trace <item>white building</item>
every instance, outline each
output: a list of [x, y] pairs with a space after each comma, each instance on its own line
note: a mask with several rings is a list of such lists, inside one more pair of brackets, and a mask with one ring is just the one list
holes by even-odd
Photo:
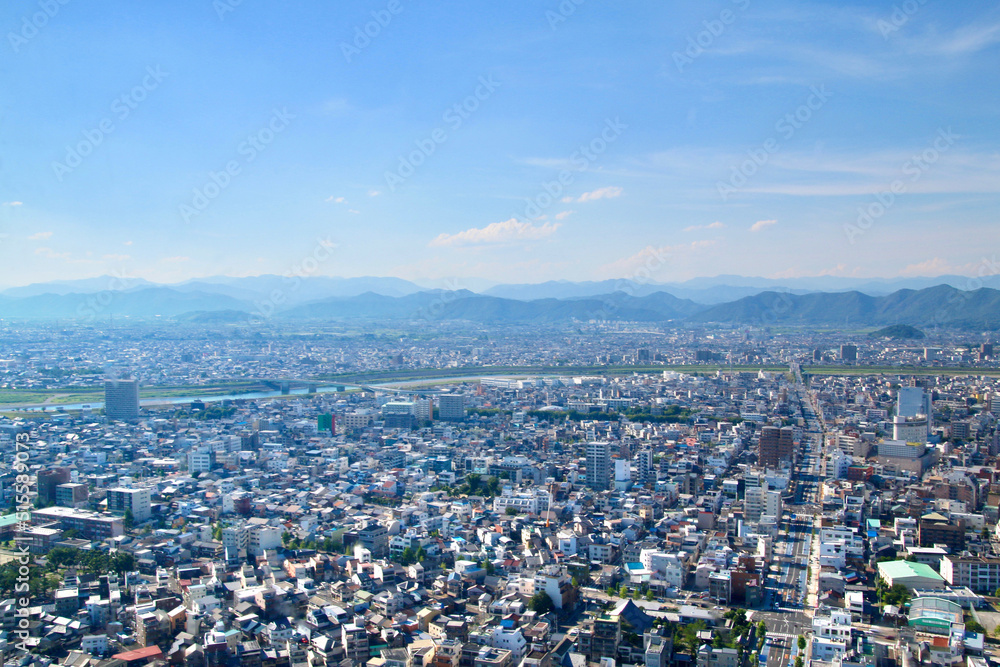
[[813, 620], [813, 635], [811, 651], [811, 656], [814, 660], [831, 661], [843, 655], [847, 650], [850, 644], [851, 636], [852, 620], [850, 612], [840, 609], [831, 609], [827, 614], [815, 616]]
[[525, 653], [527, 642], [519, 628], [511, 629], [495, 626], [490, 636], [490, 645], [495, 648], [510, 650], [514, 658], [515, 664], [519, 662]]
[[108, 649], [108, 639], [106, 634], [98, 635], [86, 635], [81, 638], [81, 650], [93, 656], [100, 656], [106, 653]]

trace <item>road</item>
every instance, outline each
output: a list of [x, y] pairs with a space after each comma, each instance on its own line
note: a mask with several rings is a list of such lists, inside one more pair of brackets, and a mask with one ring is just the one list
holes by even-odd
[[817, 411], [815, 400], [803, 383], [800, 369], [796, 363], [790, 367], [796, 381], [793, 400], [798, 400], [799, 414], [803, 421], [802, 438], [795, 452], [788, 499], [779, 537], [775, 542], [770, 574], [765, 583], [765, 611], [753, 613], [753, 620], [764, 620], [768, 628], [766, 656], [766, 667], [789, 667], [798, 651], [797, 637], [808, 633], [815, 604], [819, 571], [814, 532], [817, 516], [821, 510], [820, 492], [825, 426]]

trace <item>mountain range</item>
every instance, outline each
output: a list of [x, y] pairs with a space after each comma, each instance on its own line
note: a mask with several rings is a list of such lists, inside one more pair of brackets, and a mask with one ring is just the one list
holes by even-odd
[[[480, 295], [522, 301], [595, 297], [620, 292], [640, 297], [662, 292], [705, 305], [721, 304], [770, 291], [797, 294], [856, 291], [872, 296], [885, 296], [903, 289], [919, 290], [943, 284], [962, 289], [982, 286], [1000, 289], [1000, 275], [987, 276], [975, 281], [968, 277], [951, 275], [884, 279], [823, 276], [788, 279], [720, 275], [713, 277], [701, 277], [681, 282], [661, 283], [623, 279], [575, 282], [562, 280], [528, 284], [486, 284], [482, 281], [458, 279], [449, 282], [449, 289], [456, 291], [469, 290]], [[143, 279], [126, 276], [106, 276], [77, 280], [46, 282], [0, 290], [0, 297], [20, 298], [47, 295], [95, 294], [108, 291], [129, 292], [158, 287], [185, 293], [197, 292], [228, 296], [241, 301], [267, 300], [277, 291], [287, 306], [336, 297], [345, 298], [370, 293], [392, 297], [402, 297], [437, 288], [393, 277], [365, 277], [345, 278], [321, 276], [290, 277], [267, 274], [247, 277], [213, 276], [172, 284], [156, 284]]]
[[[458, 320], [484, 324], [516, 323], [521, 324], [603, 320], [763, 326], [782, 325], [857, 327], [908, 325], [923, 328], [940, 326], [988, 329], [1000, 326], [1000, 290], [984, 287], [966, 292], [944, 283], [921, 289], [902, 289], [880, 296], [857, 291], [823, 292], [762, 291], [721, 303], [702, 303], [647, 286], [636, 290], [627, 282], [589, 284], [605, 288], [618, 287], [617, 291], [591, 295], [577, 283], [561, 297], [513, 298], [461, 290], [424, 290], [402, 279], [330, 279], [309, 284], [276, 276], [261, 276], [251, 279], [205, 280], [167, 287], [141, 283], [127, 289], [60, 293], [27, 291], [0, 294], [0, 317], [10, 319], [67, 319], [93, 321], [115, 317], [148, 318], [174, 318], [181, 322], [226, 324], [253, 323], [271, 319], [275, 321], [338, 320], [392, 320], [408, 322]], [[389, 295], [372, 290], [351, 294], [362, 286], [395, 292]]]

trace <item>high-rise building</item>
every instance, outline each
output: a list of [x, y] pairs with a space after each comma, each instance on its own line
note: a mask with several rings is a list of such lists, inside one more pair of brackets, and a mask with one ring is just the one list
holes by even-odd
[[317, 418], [317, 431], [322, 432], [329, 432], [332, 434], [336, 434], [336, 415], [329, 413], [322, 414], [319, 414]]
[[86, 508], [89, 500], [89, 488], [86, 484], [70, 482], [56, 486], [55, 501], [57, 505], [65, 507], [82, 508]]
[[71, 470], [67, 467], [56, 467], [51, 469], [40, 470], [37, 474], [38, 495], [43, 500], [50, 504], [56, 502], [56, 488], [60, 485], [71, 482]]
[[759, 465], [765, 467], [778, 468], [781, 461], [791, 461], [794, 449], [794, 429], [789, 426], [780, 428], [772, 426], [766, 426], [761, 431], [759, 446]]
[[840, 346], [840, 356], [843, 361], [850, 362], [856, 362], [858, 357], [858, 349], [856, 345], [850, 344], [845, 344]]
[[459, 421], [464, 420], [466, 416], [465, 399], [464, 395], [460, 394], [446, 394], [438, 397], [438, 404], [439, 418], [444, 421]]
[[124, 515], [127, 511], [131, 511], [135, 523], [143, 522], [151, 517], [151, 504], [150, 489], [141, 487], [133, 488], [116, 487], [107, 490], [107, 508], [110, 513]]
[[929, 415], [931, 408], [931, 399], [929, 394], [921, 387], [902, 387], [898, 390], [897, 399], [897, 406], [896, 415], [904, 417], [915, 417], [919, 415]]
[[108, 419], [125, 421], [137, 419], [139, 415], [139, 401], [138, 380], [132, 379], [110, 379], [105, 381], [105, 414]]
[[637, 466], [637, 480], [639, 484], [643, 485], [655, 482], [655, 472], [653, 468], [653, 451], [649, 448], [644, 448], [637, 452], [635, 458]]
[[609, 488], [611, 469], [611, 462], [610, 443], [606, 441], [587, 442], [586, 453], [586, 465], [587, 483], [593, 490], [605, 490]]

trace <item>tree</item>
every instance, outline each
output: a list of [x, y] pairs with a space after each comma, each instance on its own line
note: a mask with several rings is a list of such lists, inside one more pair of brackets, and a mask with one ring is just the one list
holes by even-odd
[[531, 610], [536, 612], [541, 615], [550, 611], [554, 608], [554, 604], [550, 596], [544, 591], [538, 591], [530, 598], [528, 606]]
[[215, 541], [222, 541], [223, 531], [223, 527], [221, 523], [214, 523], [212, 530], [212, 536]]
[[505, 510], [505, 514], [508, 516], [515, 516], [519, 514], [518, 510], [512, 506], [508, 506]]
[[986, 629], [978, 622], [974, 619], [970, 618], [965, 621], [965, 627], [967, 631], [971, 632], [980, 633], [986, 635]]
[[794, 663], [794, 667], [803, 667], [803, 660], [801, 656], [797, 656]]
[[654, 599], [654, 595], [652, 591], [653, 590], [650, 590], [646, 592], [646, 596], [645, 597], [647, 601], [653, 601]]
[[125, 532], [130, 532], [134, 527], [134, 516], [131, 509], [126, 509], [123, 517], [123, 521], [122, 525]]
[[797, 645], [799, 650], [801, 651], [805, 650], [807, 643], [805, 637], [799, 634], [797, 641]]
[[908, 589], [903, 584], [894, 584], [880, 595], [883, 604], [888, 605], [892, 605], [900, 607], [904, 606], [910, 599], [911, 595]]

